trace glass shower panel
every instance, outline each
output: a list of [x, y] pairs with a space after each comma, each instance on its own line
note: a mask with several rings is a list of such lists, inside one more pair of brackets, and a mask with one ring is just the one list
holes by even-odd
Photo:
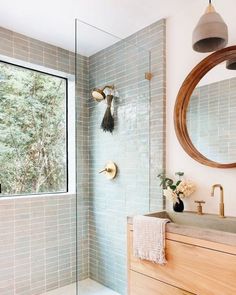
[[[150, 129], [149, 125], [150, 89], [150, 83], [148, 76], [150, 69], [150, 52], [143, 49], [137, 33], [124, 39], [119, 38], [83, 22], [76, 20], [76, 92], [77, 166], [77, 257], [78, 290], [80, 295], [95, 294], [102, 294], [103, 285], [111, 291], [105, 289], [106, 294], [126, 294], [127, 271], [126, 266], [126, 216], [145, 213], [150, 210], [149, 185], [149, 177]], [[100, 126], [107, 109], [106, 118], [109, 112], [108, 108], [109, 94], [113, 95], [111, 113], [114, 120], [114, 130], [105, 132]], [[111, 180], [107, 178], [105, 173], [99, 173], [109, 161], [113, 161], [117, 166], [117, 176]], [[94, 88], [99, 89], [100, 93], [94, 99], [91, 94]], [[112, 126], [112, 118], [110, 118], [108, 127]], [[112, 86], [106, 88], [101, 95], [101, 90], [106, 86]]]

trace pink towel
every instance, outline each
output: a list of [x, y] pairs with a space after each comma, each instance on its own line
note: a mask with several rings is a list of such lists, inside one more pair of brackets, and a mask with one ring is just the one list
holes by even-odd
[[167, 262], [165, 256], [165, 224], [170, 221], [167, 219], [158, 218], [145, 216], [135, 216], [133, 219], [133, 246], [134, 256], [141, 259], [151, 261], [162, 265]]

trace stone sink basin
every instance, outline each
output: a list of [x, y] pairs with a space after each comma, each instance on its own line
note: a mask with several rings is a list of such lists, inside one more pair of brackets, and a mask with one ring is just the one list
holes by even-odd
[[179, 225], [190, 226], [201, 228], [227, 232], [236, 234], [236, 217], [228, 217], [222, 218], [217, 215], [209, 214], [197, 215], [196, 213], [192, 212], [184, 212], [180, 213], [168, 211], [163, 211], [161, 212], [157, 212], [152, 214], [148, 214], [148, 216], [171, 219], [170, 220], [171, 222]]
[[[236, 217], [228, 217], [222, 218], [217, 215], [210, 214], [198, 215], [194, 212], [186, 212], [178, 213], [170, 211], [162, 211], [154, 213], [148, 214], [146, 216], [161, 218], [166, 218], [171, 221], [166, 226], [166, 231], [172, 233], [178, 234], [191, 237], [210, 241], [229, 245], [236, 246]], [[129, 223], [132, 223], [132, 219], [133, 218], [129, 219]]]

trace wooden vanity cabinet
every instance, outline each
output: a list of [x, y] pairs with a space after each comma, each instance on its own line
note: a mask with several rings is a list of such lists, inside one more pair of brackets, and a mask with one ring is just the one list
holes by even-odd
[[128, 268], [129, 272], [128, 285], [128, 295], [176, 295], [182, 294], [211, 295], [236, 295], [236, 247], [205, 241], [175, 234], [167, 233], [166, 240], [166, 256], [168, 263], [163, 266], [143, 260], [138, 259], [133, 256], [133, 236], [132, 225], [128, 225]]
[[129, 288], [129, 294], [142, 295], [154, 295], [152, 294], [159, 295], [185, 295], [194, 294], [188, 292], [172, 286], [155, 279], [151, 278], [147, 276], [131, 270], [129, 272], [130, 283]]

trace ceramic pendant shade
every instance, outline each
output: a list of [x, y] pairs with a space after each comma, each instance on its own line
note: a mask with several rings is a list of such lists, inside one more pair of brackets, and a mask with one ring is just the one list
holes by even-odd
[[193, 33], [193, 48], [195, 51], [203, 53], [216, 51], [223, 48], [227, 45], [228, 41], [228, 28], [221, 16], [215, 10], [213, 6], [210, 1], [209, 5], [204, 15], [200, 19]]

